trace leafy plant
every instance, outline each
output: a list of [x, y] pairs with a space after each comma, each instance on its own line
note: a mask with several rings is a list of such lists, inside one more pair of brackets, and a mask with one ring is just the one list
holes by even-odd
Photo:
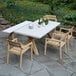
[[61, 0], [61, 2], [67, 4], [73, 2], [73, 0]]
[[76, 13], [71, 13], [66, 15], [65, 14], [64, 19], [71, 21], [76, 21]]
[[13, 8], [15, 5], [15, 1], [13, 0], [8, 0], [6, 1], [7, 5], [7, 8]]
[[[49, 6], [44, 4], [38, 3], [36, 4], [35, 2], [25, 1], [18, 1], [14, 3], [16, 3], [16, 4], [14, 8], [12, 9], [10, 9], [6, 7], [2, 8], [1, 13], [2, 11], [2, 13], [5, 18], [6, 19], [12, 23], [15, 23], [16, 24], [26, 20], [30, 20], [33, 21], [40, 18], [45, 15], [48, 14], [49, 14]], [[5, 14], [5, 12], [6, 12], [6, 13]]]
[[49, 20], [47, 18], [43, 17], [41, 19], [40, 17], [38, 24], [46, 23], [44, 24], [47, 25]]
[[6, 0], [0, 0], [1, 3], [5, 1]]
[[76, 9], [76, 1], [75, 3], [71, 3], [69, 7], [70, 8], [72, 9]]

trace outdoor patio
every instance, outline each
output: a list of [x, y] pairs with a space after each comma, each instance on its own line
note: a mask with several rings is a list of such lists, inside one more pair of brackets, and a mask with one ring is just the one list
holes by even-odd
[[[44, 38], [39, 40], [36, 40], [36, 43], [39, 50], [40, 55], [39, 56], [33, 55], [33, 60], [31, 61], [29, 56], [30, 52], [28, 50], [28, 52], [24, 54], [23, 58], [23, 62], [22, 67], [23, 67], [22, 71], [19, 67], [19, 57], [14, 55], [11, 55], [10, 58], [10, 63], [8, 65], [4, 62], [6, 62], [6, 37], [4, 38], [0, 38], [0, 76], [76, 76], [76, 39], [73, 39], [73, 43], [71, 47], [70, 45], [70, 50], [68, 51], [68, 55], [63, 53], [63, 64], [59, 64], [59, 50], [57, 48], [49, 46], [47, 50], [48, 50], [47, 53], [47, 55], [45, 56], [43, 55], [44, 47]], [[16, 35], [22, 43], [26, 38], [27, 41], [27, 37], [20, 35]], [[2, 37], [3, 36], [6, 34], [2, 33]], [[64, 47], [63, 50], [64, 52]], [[8, 34], [7, 35], [8, 37]]]

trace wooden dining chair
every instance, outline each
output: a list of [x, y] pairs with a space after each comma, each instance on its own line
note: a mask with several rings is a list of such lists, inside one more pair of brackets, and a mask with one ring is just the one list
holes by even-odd
[[32, 45], [33, 47], [32, 42], [28, 42], [27, 44], [23, 44], [19, 42], [18, 42], [17, 38], [15, 38], [11, 40], [9, 39], [7, 39], [7, 60], [6, 60], [8, 65], [9, 61], [9, 55], [12, 54], [19, 55], [20, 57], [20, 69], [22, 65], [22, 59], [23, 55], [27, 50], [31, 49], [31, 61], [32, 59]]
[[57, 21], [57, 19], [56, 15], [46, 15], [43, 17], [49, 20]]
[[67, 39], [68, 49], [69, 50], [70, 43], [72, 46], [73, 33], [72, 35], [74, 27], [72, 26], [67, 26], [65, 27], [61, 27], [60, 30], [61, 32], [68, 33]]
[[58, 38], [60, 37], [55, 33], [53, 33], [52, 38], [46, 38], [45, 41], [45, 46], [44, 55], [46, 55], [47, 46], [48, 44], [59, 48], [59, 62], [62, 63], [62, 47], [65, 46], [65, 52], [67, 52], [66, 41], [66, 34], [62, 34], [62, 37]]
[[[49, 20], [56, 21], [57, 21], [57, 19], [56, 15], [46, 15], [42, 17], [45, 18]], [[51, 32], [47, 34], [49, 38], [51, 38], [51, 34], [53, 34]], [[54, 29], [53, 30], [53, 31], [57, 29], [56, 28]]]

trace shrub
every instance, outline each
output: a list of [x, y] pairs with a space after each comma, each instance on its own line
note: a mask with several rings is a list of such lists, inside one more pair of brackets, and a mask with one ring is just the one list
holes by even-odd
[[63, 22], [68, 25], [72, 25], [76, 27], [76, 13], [74, 12], [69, 14], [68, 14], [64, 16], [64, 21]]
[[0, 0], [0, 3], [6, 1], [4, 0]]
[[6, 1], [7, 5], [7, 8], [13, 8], [15, 5], [15, 1], [13, 0], [8, 0]]
[[[43, 15], [48, 14], [49, 14], [49, 6], [44, 4], [38, 3], [36, 5], [36, 2], [24, 1], [17, 1], [15, 7], [12, 9], [7, 8], [7, 6], [5, 9], [5, 7], [1, 10], [3, 15], [5, 18], [6, 19], [10, 21], [11, 22], [16, 23], [16, 24], [26, 20], [30, 20], [33, 21], [37, 19], [42, 17]], [[21, 4], [21, 2], [22, 2], [22, 3]], [[5, 14], [5, 12], [6, 12], [6, 13]]]
[[61, 2], [67, 4], [73, 2], [73, 0], [61, 0]]
[[71, 13], [64, 16], [64, 19], [67, 20], [72, 21], [76, 21], [76, 12], [72, 13]]
[[69, 8], [74, 9], [76, 9], [76, 3], [71, 3], [69, 7]]
[[48, 3], [48, 0], [30, 0], [28, 1], [40, 2], [44, 3]]
[[55, 14], [55, 10], [57, 9], [57, 4], [58, 6], [57, 1], [59, 0], [48, 0], [48, 4], [50, 7], [50, 12], [51, 14]]

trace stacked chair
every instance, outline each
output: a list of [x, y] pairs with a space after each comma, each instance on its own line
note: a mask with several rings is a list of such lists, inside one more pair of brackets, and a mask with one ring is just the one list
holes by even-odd
[[[46, 55], [47, 45], [51, 45], [59, 48], [59, 62], [62, 63], [62, 47], [65, 46], [65, 53], [67, 51], [66, 42], [66, 40], [67, 34], [60, 34], [53, 33], [51, 38], [46, 38], [45, 41], [45, 46], [44, 55]], [[59, 36], [61, 35], [61, 37]]]
[[[73, 28], [73, 26], [70, 26], [66, 27], [60, 27], [60, 30], [58, 32], [55, 28], [54, 31], [52, 34], [53, 35], [48, 37], [50, 38], [45, 38], [45, 44], [44, 55], [46, 55], [46, 51], [47, 47], [48, 44], [54, 46], [58, 47], [59, 49], [59, 62], [62, 63], [62, 47], [66, 46], [65, 47], [65, 51], [63, 52], [67, 53], [68, 51], [66, 50], [69, 50], [69, 46], [71, 42], [72, 44], [72, 40], [73, 36], [72, 34], [74, 26]], [[45, 15], [44, 18], [47, 18], [49, 20], [57, 21], [56, 15]], [[50, 34], [49, 33], [49, 35], [50, 35]]]
[[[66, 42], [67, 40], [66, 44], [67, 42], [68, 51], [69, 49], [70, 44], [72, 44], [73, 34], [72, 36], [73, 28], [75, 27], [71, 26], [67, 26], [65, 27], [60, 27], [60, 30], [58, 31], [56, 30], [54, 31], [56, 34], [67, 34]], [[60, 35], [60, 36], [61, 36], [62, 35]]]
[[[6, 60], [8, 65], [9, 61], [9, 55], [12, 54], [19, 55], [20, 57], [20, 69], [22, 65], [22, 59], [23, 55], [27, 50], [31, 49], [31, 61], [32, 59], [32, 53], [33, 55], [32, 50], [33, 47], [32, 42], [28, 42], [27, 44], [22, 44], [20, 41], [19, 43], [17, 38], [14, 38], [13, 33], [11, 33], [8, 38], [7, 41], [7, 60]], [[12, 38], [11, 39], [11, 37], [12, 37]]]
[[[59, 47], [59, 56], [60, 54], [59, 59], [60, 59], [59, 62], [62, 63], [62, 48], [65, 44], [65, 53], [67, 53], [67, 48], [69, 51], [69, 47], [70, 43], [72, 43], [73, 34], [72, 36], [73, 29], [75, 27], [72, 26], [69, 26], [65, 27], [61, 27], [59, 31], [56, 31], [56, 29], [53, 33], [51, 38], [46, 38], [45, 41], [45, 46], [44, 55], [46, 55], [46, 51], [48, 43], [50, 45], [51, 45]], [[66, 46], [67, 46], [67, 47], [66, 48]]]
[[60, 32], [67, 33], [68, 33], [67, 38], [68, 49], [69, 51], [69, 45], [72, 44], [73, 35], [72, 34], [74, 27], [72, 26], [65, 26], [67, 27], [62, 27], [60, 28]]

